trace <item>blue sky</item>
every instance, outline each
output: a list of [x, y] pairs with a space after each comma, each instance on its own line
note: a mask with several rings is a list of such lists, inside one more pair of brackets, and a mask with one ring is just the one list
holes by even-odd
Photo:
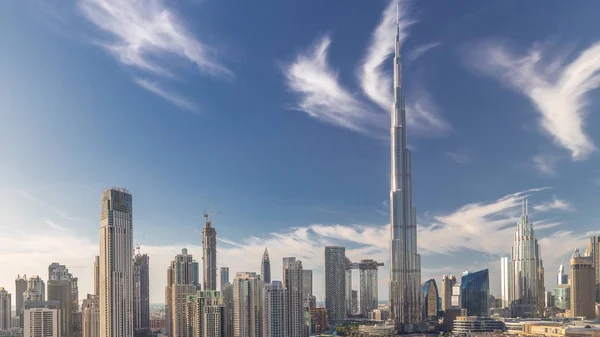
[[[106, 186], [128, 187], [134, 197], [134, 238], [151, 257], [151, 302], [163, 302], [164, 273], [170, 259], [185, 246], [200, 260], [202, 212], [213, 205], [223, 212], [214, 216], [219, 238], [219, 265], [228, 265], [234, 271], [259, 271], [262, 252], [268, 245], [276, 279], [284, 256], [296, 256], [315, 272], [314, 287], [318, 300], [323, 296], [322, 257], [324, 244], [345, 244], [351, 259], [375, 258], [387, 264], [389, 176], [388, 114], [391, 103], [391, 61], [396, 7], [385, 1], [277, 1], [249, 2], [191, 1], [112, 1], [90, 0], [54, 1], [0, 1], [0, 76], [0, 263], [3, 267], [0, 285], [14, 290], [13, 278], [22, 273], [46, 275], [47, 266], [54, 261], [66, 264], [81, 281], [81, 295], [92, 291], [92, 257], [97, 254], [100, 194]], [[521, 198], [528, 195], [546, 269], [546, 288], [553, 289], [558, 264], [576, 248], [585, 246], [586, 234], [599, 229], [597, 201], [600, 184], [600, 161], [598, 156], [600, 53], [597, 13], [600, 6], [595, 0], [572, 3], [532, 1], [462, 2], [413, 1], [401, 3], [405, 90], [409, 123], [409, 142], [413, 152], [413, 197], [419, 213], [419, 245], [423, 258], [423, 280], [491, 267], [492, 293], [499, 293], [499, 257], [509, 254]], [[387, 267], [379, 273], [381, 299], [387, 298]]]

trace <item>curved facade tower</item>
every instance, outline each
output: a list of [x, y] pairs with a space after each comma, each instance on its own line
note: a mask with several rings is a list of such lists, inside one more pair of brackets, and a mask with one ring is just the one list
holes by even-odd
[[517, 224], [512, 251], [512, 271], [511, 269], [512, 283], [511, 307], [513, 317], [539, 317], [543, 314], [545, 287], [544, 289], [543, 266], [537, 240], [534, 234], [533, 226], [528, 217], [527, 198], [522, 201], [522, 214], [520, 220]]
[[417, 252], [416, 225], [416, 209], [412, 207], [411, 174], [411, 154], [406, 145], [406, 119], [405, 104], [402, 85], [402, 78], [399, 25], [397, 25], [394, 64], [394, 101], [391, 112], [391, 177], [390, 210], [391, 235], [390, 248], [390, 316], [395, 326], [405, 331], [411, 331], [415, 325], [423, 321], [423, 313], [422, 298], [420, 290], [421, 280], [420, 256]]

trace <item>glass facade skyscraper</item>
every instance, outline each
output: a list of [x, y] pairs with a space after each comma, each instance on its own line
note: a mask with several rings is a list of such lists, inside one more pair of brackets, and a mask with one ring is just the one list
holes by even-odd
[[461, 307], [467, 310], [467, 315], [472, 316], [489, 316], [489, 273], [488, 268], [474, 273], [466, 273], [462, 276], [461, 283]]
[[441, 299], [439, 296], [438, 288], [435, 279], [431, 279], [422, 284], [421, 290], [424, 296], [424, 318], [433, 317], [437, 317], [441, 308]]

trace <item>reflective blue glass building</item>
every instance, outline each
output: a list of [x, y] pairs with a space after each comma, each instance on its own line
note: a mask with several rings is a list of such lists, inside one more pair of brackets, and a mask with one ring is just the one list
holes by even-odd
[[488, 268], [474, 273], [464, 273], [461, 280], [461, 304], [462, 308], [467, 310], [467, 315], [472, 316], [489, 316], [489, 273]]

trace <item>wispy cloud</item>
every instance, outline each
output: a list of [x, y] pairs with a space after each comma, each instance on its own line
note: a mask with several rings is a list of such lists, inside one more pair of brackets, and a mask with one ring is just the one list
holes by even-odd
[[408, 58], [410, 61], [414, 61], [421, 57], [426, 53], [432, 49], [433, 49], [441, 45], [441, 42], [432, 42], [434, 43], [430, 43], [423, 45], [417, 47], [408, 54]]
[[[283, 68], [288, 88], [298, 96], [298, 103], [294, 107], [307, 113], [314, 118], [340, 127], [381, 137], [389, 126], [389, 111], [393, 102], [392, 87], [392, 80], [389, 70], [385, 70], [386, 62], [394, 52], [396, 25], [396, 2], [391, 1], [384, 11], [381, 20], [373, 32], [364, 56], [357, 69], [358, 84], [365, 97], [357, 95], [340, 83], [338, 73], [329, 65], [327, 55], [332, 41], [330, 36], [326, 35], [305, 51], [300, 52], [292, 62]], [[420, 87], [412, 92], [410, 102], [406, 107], [408, 124], [416, 131], [423, 131], [429, 135], [438, 135], [447, 132], [450, 128], [449, 124], [440, 116], [438, 108], [424, 88]], [[407, 34], [405, 29], [414, 22], [407, 16], [407, 6], [405, 1], [400, 1], [400, 39], [404, 40]]]
[[569, 151], [574, 160], [583, 160], [596, 148], [584, 130], [587, 100], [585, 95], [600, 86], [600, 43], [595, 44], [584, 50], [570, 63], [565, 62], [566, 57], [556, 56], [556, 48], [546, 48], [537, 42], [525, 55], [518, 55], [510, 51], [503, 43], [495, 42], [487, 42], [470, 49], [469, 53], [468, 64], [484, 74], [494, 77], [530, 99], [540, 116], [539, 125], [545, 133], [552, 137], [555, 144]]
[[558, 198], [554, 196], [551, 201], [547, 201], [547, 202], [536, 205], [533, 207], [535, 211], [542, 212], [546, 212], [552, 210], [562, 210], [569, 211], [573, 210], [572, 206], [566, 201]]
[[453, 161], [459, 164], [464, 165], [471, 164], [472, 160], [466, 149], [458, 149], [460, 150], [446, 152], [445, 155]]
[[143, 78], [136, 77], [134, 79], [135, 83], [147, 90], [159, 96], [177, 106], [183, 109], [194, 112], [198, 112], [197, 108], [194, 103], [176, 93], [168, 92], [161, 88], [157, 81], [154, 81]]
[[533, 167], [540, 173], [543, 175], [552, 176], [556, 175], [556, 166], [558, 162], [558, 157], [548, 154], [538, 154], [532, 158]]
[[47, 220], [43, 222], [49, 227], [55, 230], [62, 231], [67, 231], [67, 229], [66, 228], [59, 225], [49, 220]]
[[14, 191], [16, 193], [26, 200], [36, 203], [47, 209], [56, 215], [66, 220], [77, 222], [84, 222], [84, 220], [73, 216], [61, 209], [30, 193], [24, 190], [19, 188], [15, 188]]

